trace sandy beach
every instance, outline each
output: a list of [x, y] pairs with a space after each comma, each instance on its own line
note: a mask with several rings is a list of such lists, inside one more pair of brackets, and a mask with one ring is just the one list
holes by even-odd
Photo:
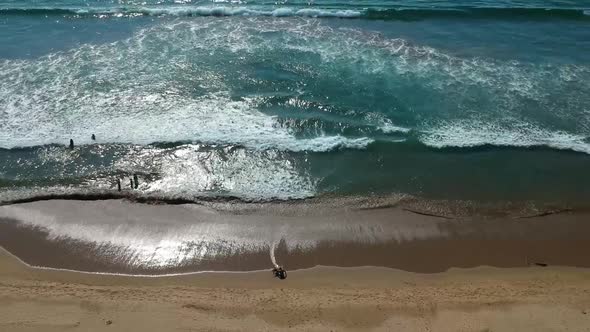
[[26, 266], [2, 250], [0, 257], [0, 331], [273, 331], [282, 330], [305, 331], [486, 331], [590, 331], [590, 271], [586, 269], [558, 267], [538, 267], [502, 269], [486, 267], [467, 269], [455, 269], [435, 274], [418, 274], [383, 268], [316, 268], [291, 272], [285, 281], [274, 279], [269, 272], [239, 273], [208, 273], [170, 277], [133, 277], [87, 274], [72, 272], [34, 269]]
[[[0, 266], [0, 331], [266, 331], [285, 330], [318, 331], [590, 331], [590, 274], [588, 256], [588, 213], [582, 210], [536, 210], [529, 207], [504, 209], [502, 213], [432, 204], [422, 207], [410, 202], [330, 202], [297, 204], [148, 205], [119, 200], [103, 201], [64, 201], [55, 200], [0, 206], [1, 243]], [[272, 255], [290, 271], [286, 280], [275, 279], [270, 272]], [[146, 274], [150, 276], [123, 275], [119, 273]], [[232, 272], [185, 272], [211, 270]], [[202, 241], [185, 242], [200, 237]]]
[[105, 331], [297, 331], [590, 332], [590, 56], [590, 0], [343, 0], [0, 0], [0, 332]]

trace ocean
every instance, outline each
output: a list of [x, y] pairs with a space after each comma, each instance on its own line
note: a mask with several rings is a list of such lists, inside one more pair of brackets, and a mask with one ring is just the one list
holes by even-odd
[[[494, 1], [328, 0], [303, 1], [177, 0], [114, 1], [108, 0], [0, 0], [0, 204], [49, 197], [112, 197], [118, 195], [117, 180], [122, 181], [121, 195], [160, 200], [211, 200], [276, 201], [328, 196], [371, 196], [406, 195], [438, 200], [586, 202], [590, 199], [590, 1], [498, 0]], [[135, 174], [138, 179], [137, 190], [129, 184]], [[71, 138], [75, 143], [74, 149], [67, 148]]]

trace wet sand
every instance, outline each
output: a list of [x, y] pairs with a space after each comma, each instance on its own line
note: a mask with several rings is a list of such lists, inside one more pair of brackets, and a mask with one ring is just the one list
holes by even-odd
[[[528, 206], [497, 210], [440, 204], [418, 205], [404, 201], [370, 203], [353, 201], [312, 204], [304, 203], [177, 205], [148, 205], [119, 200], [91, 201], [66, 201], [55, 200], [0, 206], [0, 245], [13, 253], [0, 248], [0, 331], [185, 331], [330, 331], [546, 331], [590, 331], [590, 272], [589, 251], [590, 221], [588, 212], [578, 209], [539, 209]], [[274, 279], [269, 270], [271, 247], [279, 263], [290, 269], [287, 280]], [[147, 274], [152, 276], [132, 276], [90, 273], [31, 267], [32, 265], [84, 271]], [[265, 272], [206, 272], [168, 276], [153, 276], [157, 274], [213, 270], [247, 271], [265, 268]]]
[[344, 267], [377, 266], [423, 273], [441, 272], [453, 267], [475, 267], [483, 265], [501, 267], [520, 267], [536, 265], [590, 267], [590, 226], [590, 213], [582, 209], [540, 209], [525, 205], [499, 209], [475, 209], [469, 205], [421, 204], [399, 200], [371, 202], [346, 200], [315, 203], [220, 204], [152, 205], [134, 203], [122, 200], [84, 201], [52, 200], [0, 206], [0, 245], [30, 265], [83, 271], [134, 274], [163, 274], [202, 271], [247, 271], [271, 269], [270, 253], [272, 248], [278, 262], [290, 270], [308, 268], [319, 265]]

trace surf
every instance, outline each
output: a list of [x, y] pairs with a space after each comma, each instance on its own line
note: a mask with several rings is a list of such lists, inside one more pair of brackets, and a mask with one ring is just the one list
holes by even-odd
[[[477, 196], [548, 198], [549, 193], [569, 198], [583, 190], [574, 185], [587, 179], [585, 170], [590, 154], [590, 119], [586, 108], [590, 103], [590, 67], [580, 54], [588, 47], [581, 39], [586, 23], [572, 20], [544, 24], [534, 20], [510, 19], [490, 31], [487, 20], [470, 21], [471, 32], [462, 30], [467, 17], [435, 22], [437, 33], [426, 29], [432, 22], [393, 19], [347, 20], [297, 16], [293, 8], [270, 16], [218, 12], [219, 16], [187, 16], [183, 13], [134, 14], [118, 20], [113, 14], [84, 14], [66, 19], [48, 15], [12, 17], [0, 36], [11, 49], [0, 51], [0, 174], [0, 201], [13, 201], [43, 197], [111, 197], [120, 179], [130, 199], [196, 201], [210, 197], [230, 197], [253, 201], [301, 199], [326, 194], [347, 194], [391, 192], [471, 198]], [[315, 9], [360, 11], [355, 6], [321, 5]], [[36, 46], [53, 37], [57, 40], [39, 53]], [[139, 175], [140, 186], [129, 191], [128, 182]], [[509, 187], [515, 177], [522, 180], [524, 189]], [[482, 169], [491, 169], [485, 177], [474, 177]], [[22, 29], [33, 21], [40, 23], [37, 28]], [[70, 138], [76, 142], [74, 149], [66, 148]], [[449, 33], [454, 38], [444, 39], [439, 33]], [[539, 37], [529, 41], [522, 34]], [[545, 45], [561, 45], [549, 50]], [[512, 167], [508, 172], [498, 165]]]
[[336, 18], [345, 19], [380, 20], [414, 21], [439, 19], [450, 20], [529, 20], [542, 21], [565, 20], [590, 21], [590, 9], [565, 8], [487, 7], [472, 7], [460, 6], [435, 9], [421, 8], [371, 8], [345, 9], [323, 8], [314, 6], [306, 7], [280, 7], [276, 8], [261, 6], [215, 6], [167, 5], [165, 6], [106, 7], [80, 7], [26, 8], [22, 7], [6, 8], [0, 8], [0, 16], [59, 16], [83, 18], [88, 17], [131, 17], [144, 16], [205, 17], [251, 16], [282, 17]]

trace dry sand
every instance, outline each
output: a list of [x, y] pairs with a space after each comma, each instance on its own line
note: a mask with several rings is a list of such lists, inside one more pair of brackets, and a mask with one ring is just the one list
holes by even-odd
[[91, 274], [30, 268], [0, 249], [0, 331], [274, 331], [278, 330], [333, 331], [364, 330], [389, 331], [590, 331], [590, 269], [555, 267], [453, 269], [438, 274], [418, 274], [383, 268], [317, 268], [290, 272], [287, 280], [273, 279], [270, 272], [236, 273], [208, 273], [170, 277], [133, 277]]

